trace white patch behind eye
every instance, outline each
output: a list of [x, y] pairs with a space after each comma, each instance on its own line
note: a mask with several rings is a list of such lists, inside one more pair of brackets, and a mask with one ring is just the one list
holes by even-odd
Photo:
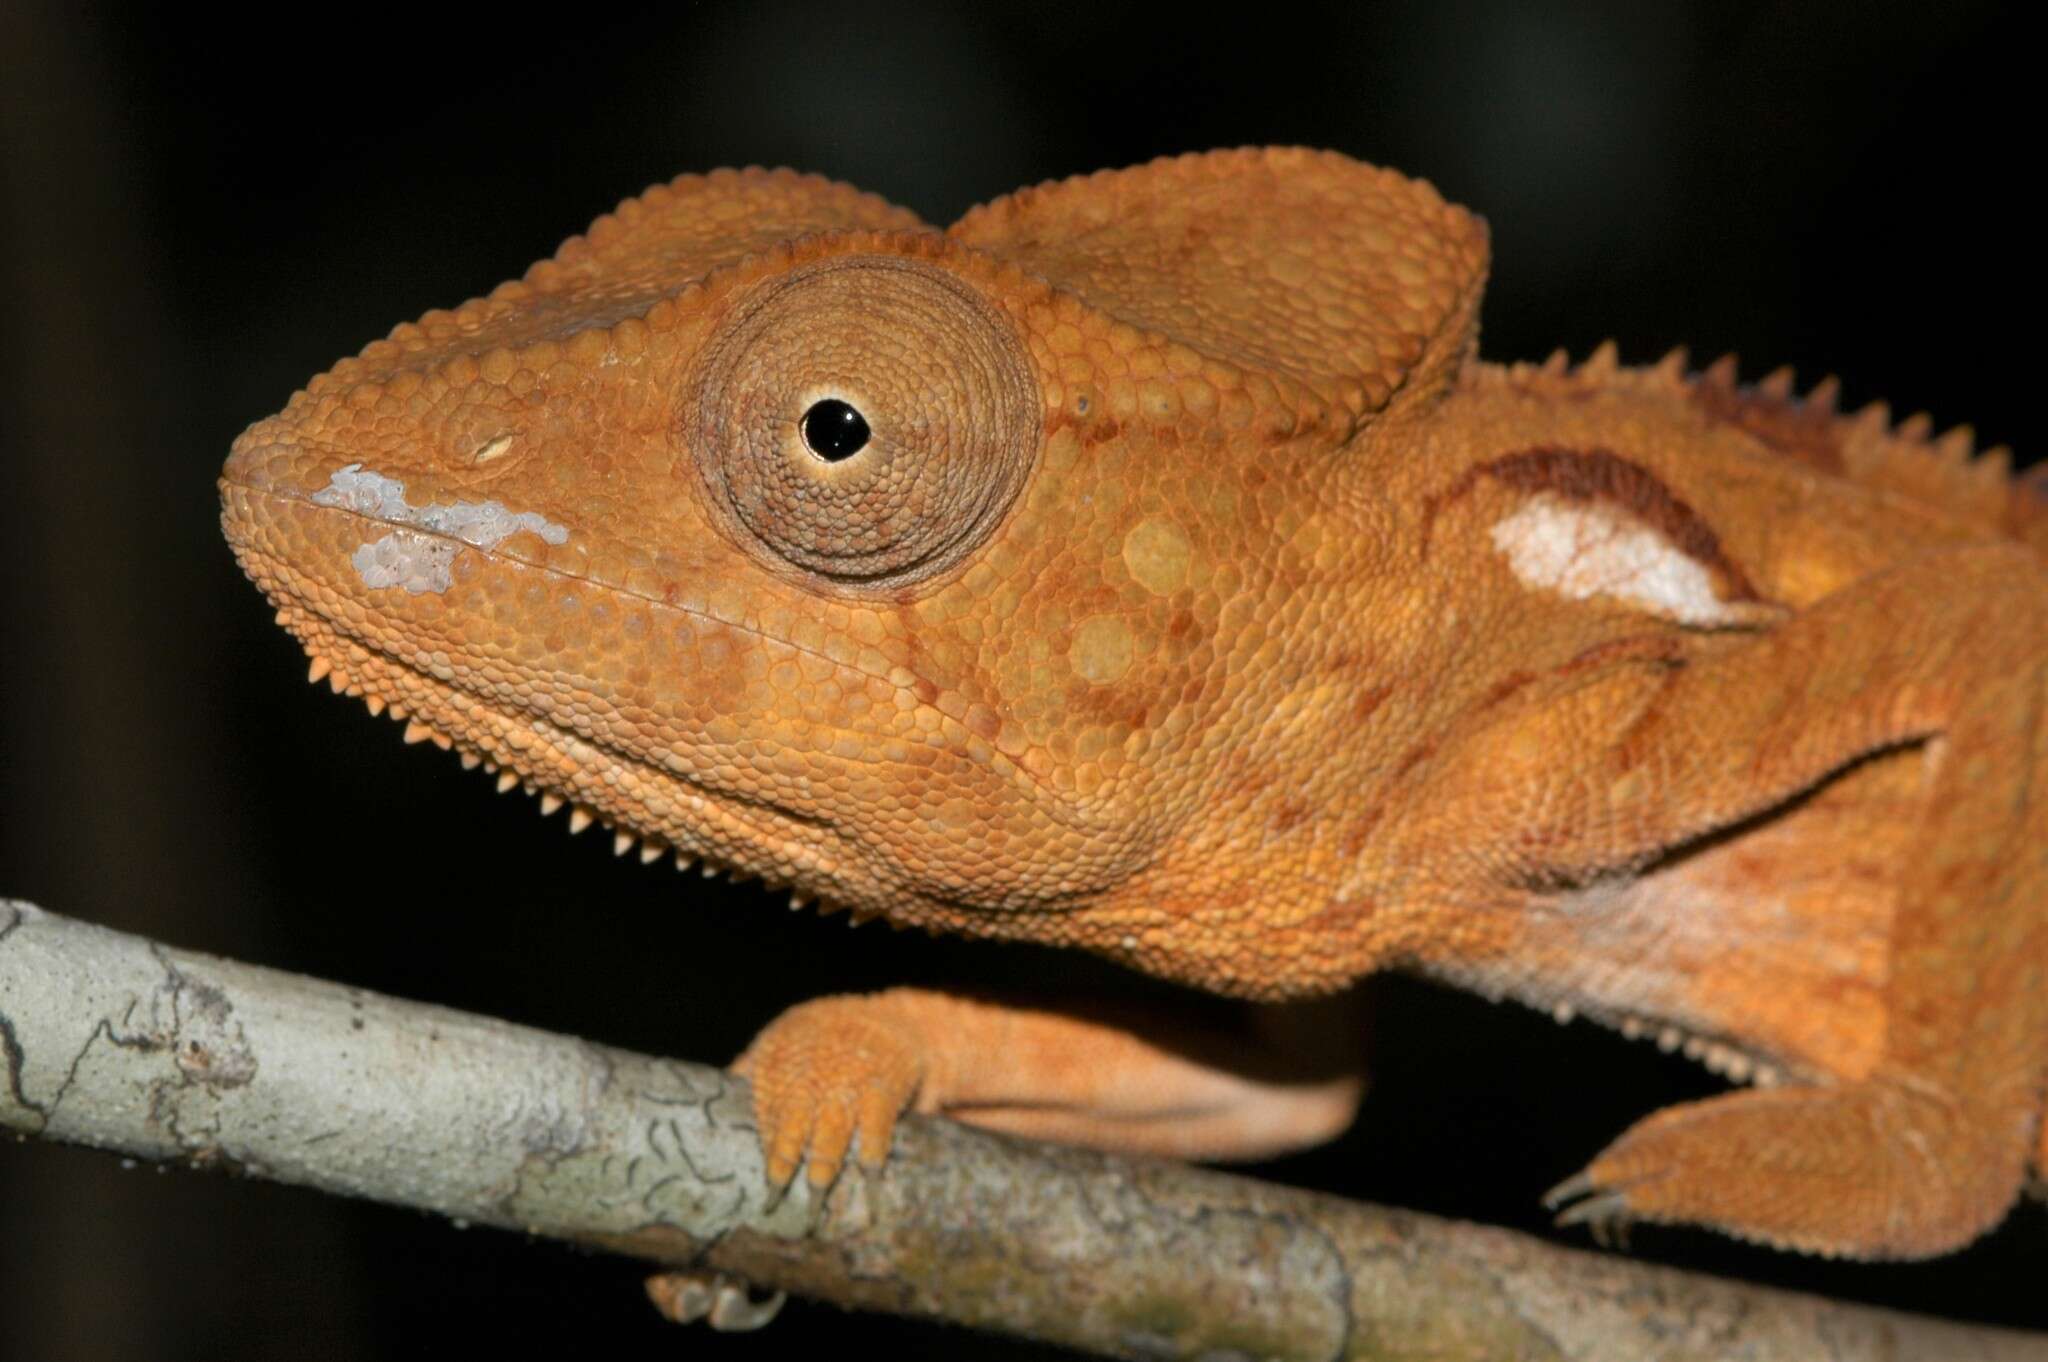
[[532, 532], [549, 544], [566, 544], [569, 530], [534, 512], [513, 512], [499, 501], [433, 503], [416, 508], [407, 502], [403, 482], [364, 469], [358, 462], [334, 471], [327, 487], [312, 495], [313, 504], [349, 510], [403, 527], [359, 547], [350, 559], [366, 586], [376, 589], [399, 586], [411, 594], [446, 591], [452, 584], [452, 562], [459, 549], [458, 541], [489, 551], [514, 533]]
[[1664, 617], [1697, 627], [1747, 624], [1753, 612], [1718, 597], [1709, 569], [1653, 528], [1614, 507], [1595, 502], [1572, 501], [1551, 493], [1538, 493], [1492, 527], [1491, 538], [1519, 579], [1529, 585], [1581, 600], [1601, 595], [1617, 598]]

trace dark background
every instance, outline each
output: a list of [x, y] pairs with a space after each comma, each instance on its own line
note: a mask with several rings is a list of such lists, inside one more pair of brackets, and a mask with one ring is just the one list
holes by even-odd
[[[581, 838], [319, 686], [218, 540], [213, 478], [232, 436], [314, 373], [399, 321], [482, 292], [648, 181], [724, 164], [785, 163], [858, 182], [939, 221], [1020, 184], [1198, 147], [1311, 142], [1422, 174], [1490, 219], [1496, 255], [1484, 349], [1507, 359], [1616, 339], [1631, 362], [1686, 341], [1700, 359], [1739, 350], [1751, 375], [1790, 361], [1807, 382], [1838, 371], [1852, 404], [1879, 398], [2038, 452], [2037, 345], [2010, 339], [2040, 308], [2039, 219], [2017, 202], [2039, 186], [2038, 69], [2022, 8], [1974, 4], [1527, 5], [1523, 0], [1247, 8], [1230, 24], [1105, 0], [1070, 6], [691, 5], [636, 16], [593, 4], [460, 19], [325, 6], [318, 26], [183, 6], [123, 19], [16, 0], [0, 8], [0, 892], [177, 943], [649, 1050], [721, 1061], [789, 1001], [843, 988], [1022, 976], [1113, 989], [1116, 975], [1027, 950], [938, 942], [786, 913], [763, 896], [613, 859], [598, 835]], [[606, 1345], [736, 1359], [841, 1346], [945, 1357], [985, 1340], [797, 1303], [759, 1336], [683, 1335], [653, 1318], [630, 1263], [253, 1182], [136, 1170], [76, 1149], [0, 1146], [0, 1359], [405, 1357]], [[1379, 1073], [1360, 1127], [1335, 1146], [1259, 1172], [1347, 1194], [1550, 1234], [1535, 1197], [1650, 1108], [1714, 1090], [1711, 1078], [1647, 1045], [1395, 980], [1379, 992]], [[1679, 1231], [1638, 1231], [1637, 1255], [1905, 1307], [2045, 1327], [2043, 1210], [2029, 1202], [1988, 1241], [1941, 1263], [1880, 1267], [1816, 1263]]]

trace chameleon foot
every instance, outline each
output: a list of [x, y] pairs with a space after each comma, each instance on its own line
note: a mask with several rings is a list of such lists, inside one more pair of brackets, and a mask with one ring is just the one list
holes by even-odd
[[868, 997], [843, 996], [822, 998], [791, 1008], [762, 1031], [731, 1068], [752, 1084], [754, 1113], [763, 1148], [768, 1182], [777, 1189], [787, 1186], [801, 1164], [811, 1185], [821, 1190], [831, 1186], [855, 1148], [864, 1167], [879, 1168], [889, 1150], [898, 1118], [912, 1103], [922, 1081], [924, 1048], [912, 1018], [915, 1004], [905, 1005], [907, 990]]
[[1587, 1224], [1604, 1243], [1632, 1221], [1693, 1223], [1768, 1245], [1830, 1256], [1873, 1259], [1918, 1258], [1940, 1253], [1968, 1242], [2002, 1217], [2017, 1193], [2024, 1168], [2024, 1141], [1992, 1139], [1996, 1124], [1975, 1120], [1957, 1102], [1895, 1084], [1873, 1081], [1839, 1086], [1740, 1091], [1664, 1109], [1635, 1124], [1579, 1174], [1547, 1194], [1561, 1224]]

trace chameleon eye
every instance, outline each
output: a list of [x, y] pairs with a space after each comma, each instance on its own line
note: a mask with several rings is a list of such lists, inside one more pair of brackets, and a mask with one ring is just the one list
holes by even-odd
[[800, 425], [805, 443], [813, 454], [828, 462], [837, 462], [857, 453], [868, 444], [871, 432], [866, 420], [856, 408], [839, 399], [826, 399], [814, 403], [806, 412]]
[[846, 255], [814, 262], [766, 280], [739, 296], [707, 342], [689, 380], [695, 401], [684, 412], [685, 459], [701, 484], [713, 522], [771, 566], [853, 588], [923, 582], [955, 566], [986, 542], [1021, 490], [1038, 450], [1044, 399], [1013, 320], [964, 279], [935, 262], [903, 255]]

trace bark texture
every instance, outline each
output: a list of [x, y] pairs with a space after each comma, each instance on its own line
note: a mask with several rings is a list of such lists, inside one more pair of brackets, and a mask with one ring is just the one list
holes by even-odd
[[2041, 1338], [1851, 1306], [1558, 1247], [1513, 1233], [1364, 1205], [1181, 1165], [1026, 1144], [931, 1120], [907, 1119], [883, 1173], [849, 1172], [821, 1199], [800, 1180], [784, 1198], [768, 1194], [745, 1086], [716, 1068], [634, 1054], [484, 1018], [176, 949], [0, 899], [0, 1127], [29, 1136], [273, 1179], [634, 1255], [659, 1266], [721, 1273], [858, 1308], [927, 1316], [1129, 1358], [1989, 1359], [2043, 1356]]

